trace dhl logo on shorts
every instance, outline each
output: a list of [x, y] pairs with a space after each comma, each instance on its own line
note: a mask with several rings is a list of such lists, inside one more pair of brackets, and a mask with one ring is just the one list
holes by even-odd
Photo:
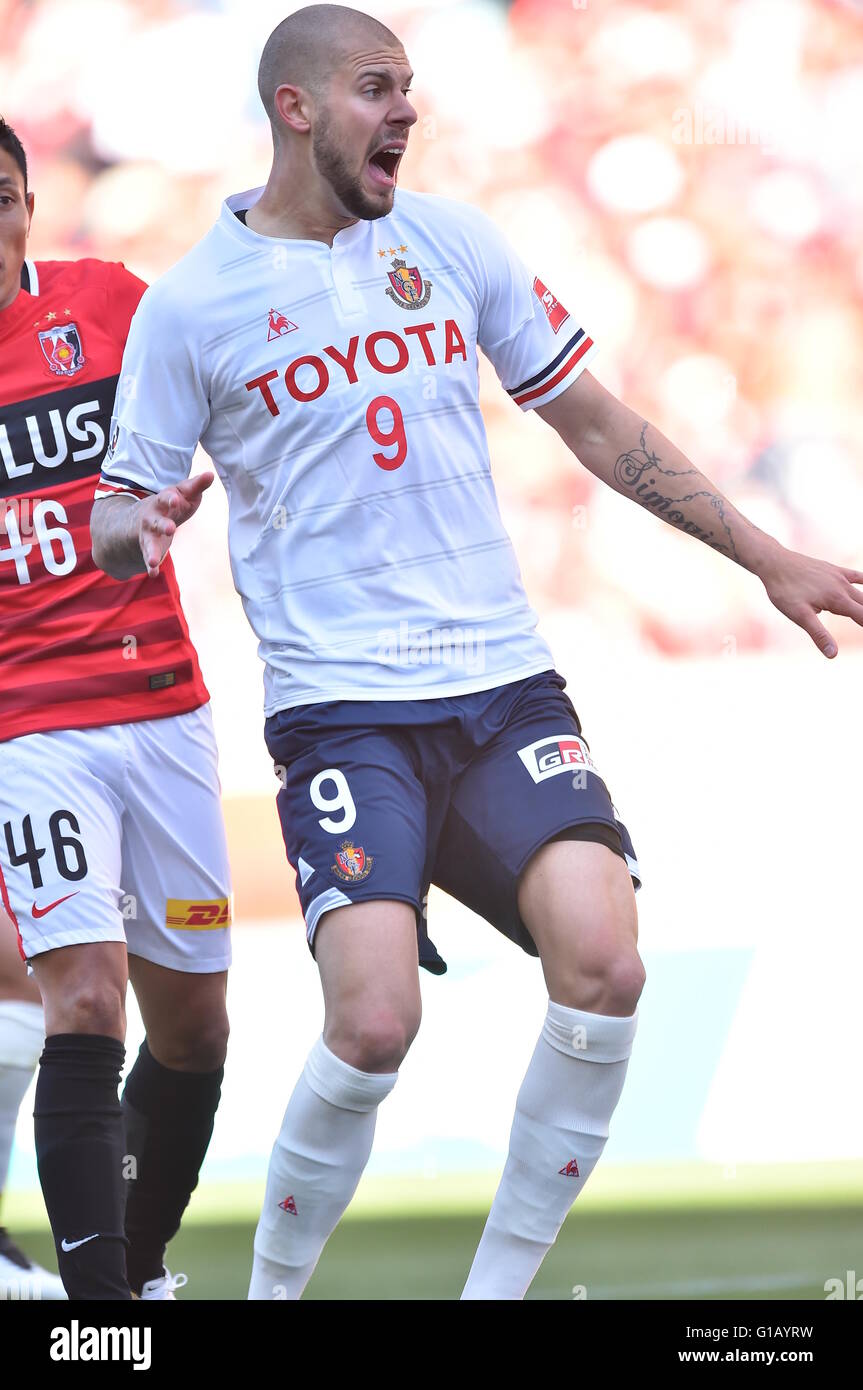
[[212, 900], [192, 900], [168, 899], [166, 906], [166, 928], [187, 931], [201, 931], [221, 929], [231, 926], [231, 903], [229, 897]]

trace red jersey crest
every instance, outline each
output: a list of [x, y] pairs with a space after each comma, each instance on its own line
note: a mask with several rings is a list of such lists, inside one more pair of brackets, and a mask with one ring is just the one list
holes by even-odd
[[86, 360], [83, 354], [80, 333], [76, 324], [69, 322], [39, 332], [38, 337], [43, 354], [51, 370], [61, 376], [73, 376], [84, 366]]

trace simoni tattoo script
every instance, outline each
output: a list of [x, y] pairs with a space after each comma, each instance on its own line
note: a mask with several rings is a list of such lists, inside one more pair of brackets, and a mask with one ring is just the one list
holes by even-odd
[[[724, 499], [707, 488], [677, 495], [668, 489], [675, 486], [668, 480], [703, 476], [692, 466], [680, 470], [663, 467], [661, 459], [646, 443], [647, 421], [642, 424], [639, 446], [620, 455], [615, 463], [614, 477], [619, 486], [668, 523], [734, 559], [739, 560], [731, 532]], [[699, 497], [706, 498], [717, 514], [717, 530], [706, 530], [688, 517], [681, 507]]]

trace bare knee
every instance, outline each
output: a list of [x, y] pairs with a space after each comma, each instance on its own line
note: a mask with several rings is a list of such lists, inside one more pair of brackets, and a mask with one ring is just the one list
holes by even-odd
[[67, 984], [59, 998], [56, 991], [49, 991], [45, 1001], [46, 1033], [50, 1035], [61, 1033], [81, 1033], [107, 1036], [124, 1040], [126, 1026], [124, 993], [112, 980], [73, 977]]
[[381, 1006], [361, 1006], [350, 1013], [327, 1020], [324, 1031], [324, 1042], [337, 1056], [359, 1070], [369, 1073], [384, 1073], [397, 1071], [418, 1031], [420, 1020], [419, 1011]]
[[160, 1026], [158, 1031], [148, 1030], [147, 1038], [151, 1053], [160, 1064], [175, 1071], [208, 1073], [216, 1071], [223, 1065], [226, 1057], [229, 1032], [228, 1016], [224, 1006], [214, 1007], [211, 1001], [206, 1007], [192, 1008], [168, 1027]]
[[597, 1011], [610, 1015], [629, 1016], [635, 1011], [645, 983], [646, 975], [645, 968], [634, 945], [622, 950], [618, 949], [610, 955], [596, 978], [602, 990], [602, 1008]]
[[636, 946], [637, 928], [633, 907], [631, 916], [628, 904], [611, 898], [604, 902], [598, 896], [587, 911], [576, 910], [573, 916], [562, 913], [556, 930], [547, 933], [545, 947], [541, 953], [550, 996], [555, 1001], [566, 1006], [609, 1016], [630, 1016], [635, 1011], [645, 983], [645, 970]]
[[125, 943], [101, 942], [80, 944], [52, 949], [33, 958], [33, 967], [44, 1005], [46, 1035], [77, 1033], [109, 1036], [123, 1042], [125, 1036], [125, 998], [127, 971]]
[[550, 995], [557, 1002], [567, 1006], [610, 1016], [630, 1016], [635, 1010], [643, 989], [646, 976], [644, 966], [634, 944], [621, 945], [619, 941], [600, 939], [581, 951], [573, 953], [572, 958], [548, 977]]
[[354, 904], [327, 912], [315, 932], [315, 950], [325, 1001], [324, 1043], [336, 1056], [364, 1073], [390, 1073], [397, 1070], [418, 1031], [421, 1014], [415, 911], [410, 905], [393, 899]]

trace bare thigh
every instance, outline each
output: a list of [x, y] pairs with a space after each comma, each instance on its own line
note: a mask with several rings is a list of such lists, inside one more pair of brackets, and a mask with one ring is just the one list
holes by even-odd
[[324, 1041], [335, 1055], [362, 1071], [384, 1073], [396, 1070], [419, 1029], [421, 1010], [415, 910], [407, 903], [390, 900], [377, 900], [334, 909], [323, 916], [315, 932], [315, 954], [320, 973], [325, 1005]]
[[644, 983], [644, 969], [637, 951], [638, 925], [634, 891], [626, 863], [604, 845], [587, 841], [558, 840], [545, 845], [529, 861], [519, 885], [519, 910], [539, 952], [550, 996], [557, 1003], [592, 1012], [629, 1017], [634, 1010]]

